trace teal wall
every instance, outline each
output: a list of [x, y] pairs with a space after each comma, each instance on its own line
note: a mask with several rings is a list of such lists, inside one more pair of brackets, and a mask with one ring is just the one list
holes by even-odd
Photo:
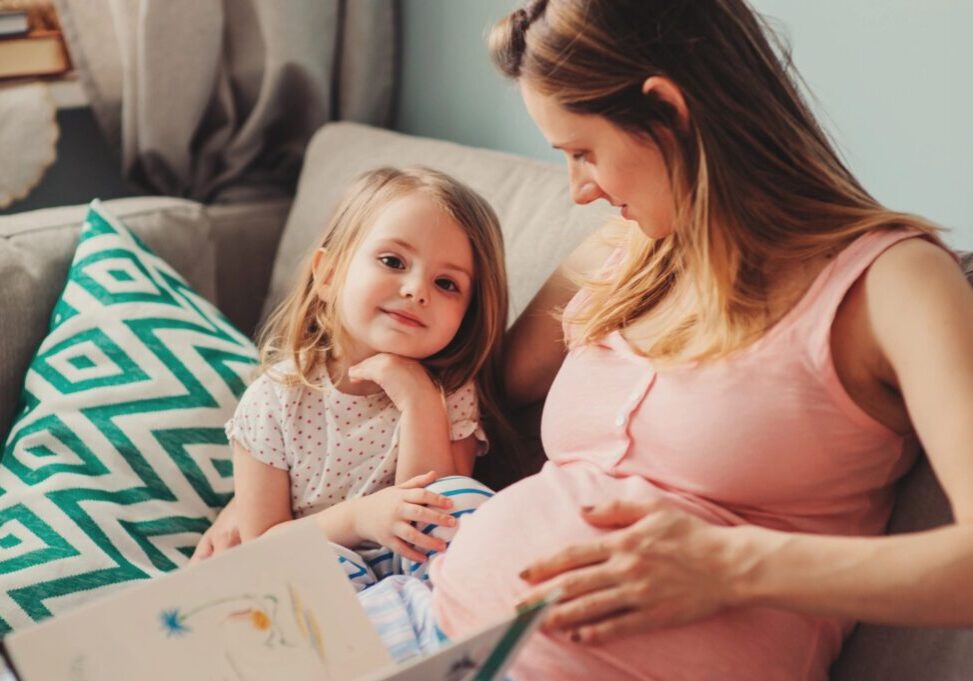
[[[813, 105], [858, 178], [879, 199], [890, 207], [922, 214], [954, 230], [945, 238], [957, 248], [973, 248], [973, 0], [753, 0], [753, 6], [771, 19], [793, 48], [794, 60], [815, 97]], [[558, 160], [522, 110], [515, 88], [494, 72], [486, 56], [485, 36], [488, 26], [518, 3], [508, 0], [402, 0], [404, 39], [401, 87], [396, 128], [405, 132], [518, 153], [547, 160]]]

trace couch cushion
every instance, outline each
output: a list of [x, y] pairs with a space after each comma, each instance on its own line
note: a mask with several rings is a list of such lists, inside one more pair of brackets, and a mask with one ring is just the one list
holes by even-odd
[[64, 290], [53, 310], [48, 335], [41, 343], [27, 373], [17, 414], [0, 463], [0, 632], [35, 621], [103, 595], [121, 585], [164, 572], [185, 563], [200, 534], [232, 494], [231, 457], [223, 429], [256, 362], [255, 347], [177, 273], [95, 202], [85, 222]]
[[[16, 329], [16, 333], [5, 333], [0, 348], [0, 436], [6, 435], [28, 364], [37, 346], [45, 335], [53, 306], [62, 289], [87, 208], [83, 205], [32, 211], [0, 217], [0, 317], [6, 330]], [[190, 285], [208, 299], [213, 300], [216, 289], [213, 245], [210, 236], [210, 227], [201, 205], [187, 200], [164, 198], [132, 198], [109, 201], [103, 204], [127, 223], [138, 236], [187, 279]]]
[[500, 219], [505, 238], [511, 302], [511, 322], [526, 305], [556, 266], [584, 236], [609, 217], [610, 209], [602, 205], [574, 206], [570, 199], [566, 172], [563, 167], [511, 155], [434, 140], [415, 137], [352, 123], [327, 124], [315, 135], [308, 149], [296, 197], [281, 240], [274, 266], [264, 317], [280, 302], [293, 280], [299, 265], [321, 235], [342, 194], [353, 179], [367, 170], [384, 165], [425, 165], [452, 175], [482, 194], [494, 207]]

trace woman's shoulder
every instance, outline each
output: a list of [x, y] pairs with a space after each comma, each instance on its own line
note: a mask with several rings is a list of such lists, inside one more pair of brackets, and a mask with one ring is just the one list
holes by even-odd
[[923, 307], [961, 304], [970, 296], [969, 283], [961, 268], [956, 254], [936, 238], [925, 234], [917, 234], [915, 238], [904, 238], [893, 243], [876, 256], [864, 276], [863, 293], [867, 308], [870, 312], [881, 314], [881, 310], [887, 310], [886, 315], [901, 318], [912, 301], [924, 301]]
[[624, 245], [631, 226], [617, 221], [611, 221], [595, 231], [583, 240], [562, 263], [561, 268], [569, 277], [587, 279], [597, 278], [618, 263], [624, 251]]

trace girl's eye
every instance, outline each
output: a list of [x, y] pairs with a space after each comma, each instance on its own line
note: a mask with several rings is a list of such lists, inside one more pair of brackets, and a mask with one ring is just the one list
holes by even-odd
[[379, 262], [388, 267], [395, 269], [404, 269], [404, 264], [402, 260], [396, 256], [389, 255], [385, 255], [378, 258]]
[[459, 288], [457, 284], [453, 281], [449, 279], [445, 278], [441, 278], [436, 280], [436, 285], [444, 290], [452, 292], [459, 292]]

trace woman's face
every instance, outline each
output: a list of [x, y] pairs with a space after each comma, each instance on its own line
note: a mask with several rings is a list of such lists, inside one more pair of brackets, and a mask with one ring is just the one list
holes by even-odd
[[567, 159], [573, 201], [583, 205], [602, 198], [619, 209], [623, 218], [637, 222], [644, 233], [651, 238], [662, 238], [672, 233], [674, 211], [672, 191], [668, 173], [661, 152], [653, 142], [626, 132], [600, 116], [578, 114], [567, 110], [552, 98], [537, 91], [522, 79], [520, 83], [521, 93], [528, 112], [542, 133], [554, 148], [562, 150]]

